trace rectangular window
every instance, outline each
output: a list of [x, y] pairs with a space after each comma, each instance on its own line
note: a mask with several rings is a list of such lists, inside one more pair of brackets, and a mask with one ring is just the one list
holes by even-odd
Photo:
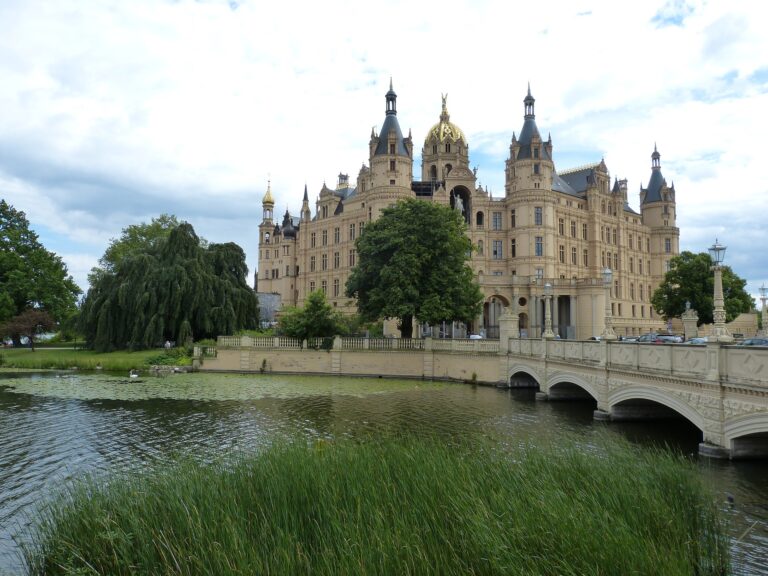
[[612, 231], [613, 233], [613, 242], [612, 242], [615, 246], [617, 243], [617, 231], [615, 227]]
[[536, 268], [535, 272], [536, 278], [540, 280], [544, 278], [544, 269], [542, 268]]
[[310, 245], [311, 247], [315, 247], [316, 245], [316, 233], [314, 232], [312, 232], [310, 236]]
[[618, 298], [620, 297], [619, 292], [619, 282], [620, 281], [616, 280], [614, 282], [614, 295], [612, 295], [616, 298]]
[[349, 225], [349, 238], [350, 242], [355, 240], [355, 236], [356, 228], [354, 223], [353, 223]]
[[601, 241], [604, 242], [605, 242], [605, 228], [601, 226]]
[[503, 259], [503, 240], [493, 240], [493, 251], [492, 255], [493, 259]]
[[328, 232], [327, 230], [323, 230], [322, 233], [322, 245], [325, 246], [327, 245], [328, 237]]
[[338, 297], [339, 295], [339, 286], [340, 288], [339, 280], [337, 277], [333, 282], [333, 297]]
[[539, 257], [543, 256], [543, 237], [539, 236], [538, 236], [536, 237], [535, 238], [535, 256]]
[[309, 288], [310, 288], [310, 292], [314, 292], [316, 288], [316, 284], [315, 281], [310, 281]]
[[577, 228], [576, 221], [572, 220], [570, 225], [571, 237], [576, 238], [577, 232]]
[[390, 162], [390, 171], [395, 171], [395, 162], [396, 161], [392, 160]]
[[584, 248], [583, 253], [583, 264], [584, 266], [588, 266], [589, 264], [588, 254], [588, 250]]
[[334, 243], [337, 244], [340, 242], [340, 229], [341, 228], [337, 227], [335, 228], [334, 229]]
[[560, 236], [564, 235], [564, 220], [563, 218], [559, 218], [558, 223], [558, 230]]
[[589, 239], [588, 238], [588, 225], [585, 223], [583, 223], [582, 226], [582, 238], [585, 240]]
[[536, 175], [540, 174], [540, 165], [539, 163], [535, 163], [534, 166], [534, 174]]
[[646, 251], [649, 252], [650, 252], [650, 239], [648, 238], [646, 238]]
[[629, 248], [632, 249], [634, 248], [633, 237], [632, 233], [631, 235], [630, 233], [628, 239]]
[[536, 226], [541, 226], [543, 223], [543, 208], [541, 207], [535, 207], [534, 211], [535, 219], [534, 217], [534, 222]]
[[666, 253], [671, 253], [671, 239], [669, 238], [665, 238], [664, 242], [665, 252]]
[[391, 154], [395, 154], [395, 145], [394, 143], [390, 143], [389, 146], [389, 153]]
[[340, 264], [340, 253], [338, 252], [334, 252], [334, 268], [339, 268]]
[[614, 267], [613, 268], [614, 270], [618, 270], [619, 268], [619, 266], [618, 253], [614, 253], [613, 256]]
[[288, 265], [286, 265], [285, 270], [285, 276], [290, 276], [290, 266]]
[[574, 265], [578, 264], [577, 263], [577, 248], [572, 246], [571, 251], [571, 263]]
[[328, 259], [327, 254], [322, 254], [322, 259], [321, 270], [325, 271], [326, 270], [327, 270]]
[[630, 273], [634, 273], [634, 260], [631, 256], [629, 260], [629, 265]]
[[501, 230], [502, 228], [502, 213], [500, 212], [493, 212], [492, 215], [492, 222], [493, 230]]
[[326, 280], [322, 280], [321, 285], [321, 289], [324, 294], [328, 293], [327, 292], [327, 282]]
[[316, 258], [315, 256], [311, 256], [310, 259], [310, 271], [313, 272], [315, 271], [316, 267]]
[[516, 239], [512, 238], [514, 239], [511, 239], [511, 251], [510, 253], [512, 258], [515, 258], [516, 256]]
[[355, 266], [355, 251], [353, 250], [349, 250], [348, 259], [350, 268]]
[[290, 246], [288, 245], [283, 245], [283, 255], [289, 255], [289, 250]]
[[562, 263], [566, 262], [565, 261], [565, 247], [562, 245], [560, 245], [559, 248], [559, 261]]
[[512, 209], [510, 214], [511, 218], [511, 228], [515, 228], [516, 226], [516, 211], [513, 209]]
[[639, 258], [638, 261], [639, 273], [642, 274], [643, 274], [643, 262], [642, 258]]

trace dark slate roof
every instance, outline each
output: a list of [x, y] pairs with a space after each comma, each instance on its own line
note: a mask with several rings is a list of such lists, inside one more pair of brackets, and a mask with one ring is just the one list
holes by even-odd
[[[531, 142], [534, 136], [542, 140], [535, 121], [535, 117], [531, 116], [526, 116], [518, 141], [520, 147], [517, 155], [517, 159], [531, 159], [533, 156], [531, 148]], [[541, 148], [541, 158], [547, 160], [552, 160], [546, 147], [542, 145]]]
[[414, 191], [417, 197], [431, 197], [436, 189], [443, 183], [440, 182], [424, 181], [413, 181], [411, 185], [412, 190]]
[[339, 215], [344, 212], [343, 211], [343, 199], [340, 199], [334, 211], [334, 216]]
[[623, 208], [625, 212], [628, 212], [632, 214], [632, 215], [636, 215], [640, 216], [640, 214], [630, 207], [629, 203], [625, 202]]
[[651, 177], [649, 181], [648, 186], [644, 191], [645, 191], [644, 203], [658, 202], [662, 200], [661, 194], [661, 190], [666, 184], [665, 180], [661, 172], [660, 168], [653, 168]]
[[565, 193], [570, 195], [579, 196], [579, 193], [564, 179], [560, 177], [557, 173], [553, 173], [552, 190], [559, 192]]
[[396, 135], [396, 154], [402, 156], [409, 156], [405, 145], [403, 137], [396, 114], [387, 114], [379, 135], [379, 141], [374, 154], [375, 156], [388, 154], [388, 136], [391, 130], [394, 130]]
[[580, 193], [585, 192], [591, 182], [594, 169], [598, 164], [594, 164], [558, 175], [569, 185], [574, 192]]

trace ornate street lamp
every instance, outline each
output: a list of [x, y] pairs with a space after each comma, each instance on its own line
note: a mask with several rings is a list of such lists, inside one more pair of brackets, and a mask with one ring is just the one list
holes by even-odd
[[611, 289], [613, 273], [611, 269], [606, 267], [602, 273], [602, 277], [605, 290], [605, 327], [603, 332], [601, 335], [601, 339], [606, 340], [615, 340], [617, 337], [612, 327], [611, 296]]
[[719, 244], [717, 238], [715, 242], [708, 250], [714, 263], [711, 269], [714, 271], [714, 309], [713, 314], [714, 324], [712, 332], [708, 339], [709, 341], [724, 342], [733, 342], [733, 337], [729, 334], [725, 325], [726, 315], [724, 307], [724, 301], [722, 285], [722, 269], [721, 265], [724, 259], [726, 246]]
[[552, 330], [551, 304], [553, 288], [551, 283], [547, 282], [544, 286], [545, 304], [545, 329], [542, 335], [542, 338], [547, 339], [553, 339], [555, 336]]
[[766, 300], [768, 300], [768, 288], [763, 284], [759, 289], [761, 297], [762, 307], [761, 311], [762, 317], [762, 328], [761, 333], [763, 336], [768, 335], [768, 308], [766, 308]]

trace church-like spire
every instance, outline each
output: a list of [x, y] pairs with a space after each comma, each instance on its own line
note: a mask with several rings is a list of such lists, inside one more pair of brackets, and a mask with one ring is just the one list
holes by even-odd
[[396, 106], [396, 102], [397, 96], [393, 89], [392, 78], [390, 78], [390, 85], [389, 90], [386, 95], [386, 115], [397, 115]]
[[527, 95], [524, 100], [525, 110], [525, 118], [531, 118], [531, 119], [535, 118], [534, 110], [534, 106], [535, 100], [531, 93], [530, 87], [530, 83], [528, 83], [528, 90]]
[[652, 160], [652, 169], [655, 170], [660, 170], [660, 154], [657, 149], [656, 143], [654, 143], [654, 151], [651, 156]]
[[307, 184], [305, 183], [304, 193], [303, 197], [303, 201], [304, 203], [308, 203], [308, 195]]

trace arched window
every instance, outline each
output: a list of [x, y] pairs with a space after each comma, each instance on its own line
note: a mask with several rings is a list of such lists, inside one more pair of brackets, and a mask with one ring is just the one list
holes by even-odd
[[435, 165], [432, 165], [430, 169], [430, 178], [433, 183], [437, 180], [437, 169]]
[[484, 214], [482, 211], [478, 211], [476, 215], [476, 227], [479, 228], [483, 228], [484, 226]]

